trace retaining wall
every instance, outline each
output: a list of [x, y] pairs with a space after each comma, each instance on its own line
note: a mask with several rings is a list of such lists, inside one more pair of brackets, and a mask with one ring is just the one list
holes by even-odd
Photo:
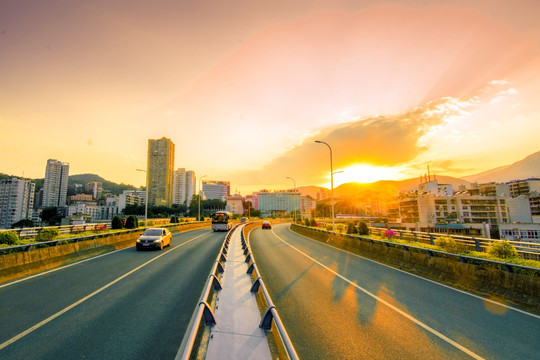
[[[88, 258], [103, 254], [120, 249], [135, 245], [136, 240], [144, 230], [122, 234], [122, 233], [74, 243], [62, 244], [20, 252], [0, 255], [0, 283], [51, 269]], [[171, 233], [175, 233], [209, 226], [209, 222], [183, 225], [167, 226]]]
[[540, 278], [523, 274], [506, 272], [502, 270], [480, 265], [470, 264], [465, 264], [451, 258], [431, 257], [425, 253], [404, 250], [396, 247], [386, 246], [380, 243], [372, 243], [368, 240], [347, 237], [337, 234], [300, 227], [292, 225], [291, 229], [298, 233], [327, 244], [400, 269], [443, 283], [496, 300], [521, 306], [540, 314]]

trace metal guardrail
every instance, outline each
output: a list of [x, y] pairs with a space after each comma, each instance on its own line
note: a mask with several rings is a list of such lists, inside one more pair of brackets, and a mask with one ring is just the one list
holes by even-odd
[[[470, 237], [466, 236], [440, 233], [433, 233], [419, 232], [407, 230], [395, 230], [391, 229], [397, 236], [397, 238], [403, 240], [416, 241], [428, 244], [435, 245], [434, 241], [437, 237], [448, 236], [452, 238], [457, 242], [465, 245], [470, 249], [479, 252], [486, 252], [487, 249], [491, 244], [502, 241], [497, 239], [491, 239], [479, 237]], [[513, 245], [522, 258], [528, 258], [532, 257], [537, 258], [540, 256], [540, 243], [518, 241], [508, 240], [504, 240]], [[376, 227], [369, 227], [371, 232], [376, 235], [382, 236], [387, 229]]]
[[[439, 237], [444, 236], [448, 236], [455, 240], [457, 243], [465, 245], [468, 249], [479, 252], [485, 252], [491, 244], [502, 241], [503, 240], [479, 237], [473, 237], [442, 233], [434, 233], [397, 229], [391, 229], [398, 239], [435, 245], [434, 240]], [[540, 261], [540, 242], [530, 242], [510, 240], [504, 240], [507, 241], [514, 246], [521, 258], [526, 259], [530, 259]], [[387, 229], [380, 227], [374, 227], [370, 226], [369, 229], [372, 234], [382, 236]], [[319, 222], [319, 224], [332, 227], [331, 225], [324, 222]], [[346, 224], [342, 224], [345, 230], [347, 228]]]
[[196, 310], [195, 316], [192, 321], [188, 336], [185, 339], [182, 344], [179, 354], [182, 355], [176, 359], [186, 360], [190, 359], [194, 347], [201, 323], [204, 317], [205, 325], [212, 326], [216, 324], [216, 321], [214, 313], [208, 304], [208, 300], [212, 293], [212, 289], [215, 291], [219, 291], [223, 288], [218, 278], [219, 274], [223, 274], [224, 270], [222, 263], [227, 261], [227, 254], [231, 236], [238, 226], [238, 224], [228, 232], [222, 245], [221, 249], [213, 266], [208, 279], [205, 285]]
[[[144, 231], [144, 228], [140, 227], [135, 229], [127, 229], [90, 235], [68, 238], [26, 244], [7, 247], [0, 247], [0, 255], [7, 253], [29, 251], [33, 248], [56, 247], [60, 243], [64, 244], [75, 243], [82, 241], [94, 240], [98, 238], [101, 238], [136, 232], [140, 232]], [[195, 221], [193, 222], [177, 223], [157, 226], [160, 227], [169, 228], [179, 226], [185, 226], [200, 223]], [[77, 225], [73, 226], [67, 226], [71, 228], [85, 225]], [[40, 231], [47, 228], [29, 228], [32, 229], [40, 229]], [[59, 234], [71, 233], [65, 231]], [[100, 225], [98, 224], [89, 224], [86, 226], [93, 225]], [[49, 227], [52, 228], [63, 228], [61, 227]], [[84, 230], [88, 232], [93, 230]], [[15, 231], [13, 230], [5, 230], [8, 231]]]
[[291, 224], [294, 226], [329, 234], [334, 234], [359, 240], [369, 242], [372, 244], [380, 244], [387, 247], [392, 247], [401, 249], [404, 251], [409, 251], [413, 250], [421, 253], [425, 253], [430, 257], [439, 257], [452, 258], [458, 260], [462, 263], [466, 263], [478, 265], [484, 264], [489, 266], [502, 268], [507, 272], [514, 273], [516, 269], [525, 270], [534, 274], [534, 276], [540, 276], [540, 269], [516, 264], [485, 259], [442, 251], [409, 245], [388, 241], [373, 239], [363, 236], [329, 231], [297, 224]]
[[289, 359], [295, 360], [299, 359], [297, 354], [285, 328], [274, 304], [273, 303], [264, 283], [254, 259], [248, 243], [245, 238], [243, 230], [241, 233], [241, 242], [246, 258], [245, 262], [249, 264], [247, 273], [255, 276], [255, 282], [253, 283], [250, 292], [257, 293], [260, 289], [268, 306], [262, 317], [259, 327], [267, 331], [270, 331], [272, 327], [272, 322], [274, 323], [282, 343], [282, 348], [284, 348]]

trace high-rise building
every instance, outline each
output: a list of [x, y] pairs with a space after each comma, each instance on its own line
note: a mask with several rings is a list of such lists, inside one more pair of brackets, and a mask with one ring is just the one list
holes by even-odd
[[193, 171], [187, 171], [183, 168], [180, 168], [174, 171], [173, 190], [173, 204], [186, 204], [188, 205], [196, 191], [195, 187], [196, 183], [195, 175]]
[[13, 178], [9, 179], [4, 179], [0, 181], [0, 228], [10, 228], [11, 225], [23, 219], [32, 219], [35, 185], [35, 184], [26, 180], [17, 178]]
[[206, 180], [202, 182], [202, 188], [205, 199], [217, 199], [225, 201], [226, 197], [230, 195], [230, 181], [224, 181]]
[[52, 159], [48, 159], [43, 187], [43, 200], [42, 207], [64, 207], [66, 204], [69, 170], [69, 164]]
[[193, 197], [196, 193], [196, 179], [195, 172], [193, 171], [187, 171], [186, 174], [186, 201], [187, 205], [189, 205]]
[[164, 137], [160, 139], [148, 139], [147, 169], [148, 199], [148, 204], [158, 206], [162, 205], [167, 206], [171, 206], [173, 202], [173, 184], [174, 162], [174, 143], [169, 139]]

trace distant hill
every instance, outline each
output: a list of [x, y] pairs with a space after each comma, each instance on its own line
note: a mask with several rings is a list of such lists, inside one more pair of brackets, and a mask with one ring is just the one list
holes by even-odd
[[491, 182], [506, 182], [514, 180], [521, 180], [534, 177], [540, 178], [540, 151], [535, 153], [534, 153], [521, 160], [509, 165], [503, 166], [477, 174], [464, 177], [462, 179], [472, 182], [484, 183]]
[[330, 190], [323, 187], [311, 186], [301, 186], [303, 187], [298, 187], [297, 190], [304, 196], [308, 195], [314, 199], [317, 199], [317, 197], [320, 192], [328, 191]]
[[[98, 175], [94, 174], [80, 174], [76, 175], [70, 175], [68, 178], [68, 188], [73, 186], [73, 184], [80, 184], [84, 185], [89, 182], [93, 181], [97, 181], [102, 182], [103, 192], [106, 193], [110, 193], [118, 195], [122, 193], [125, 190], [132, 190], [137, 189], [135, 186], [121, 183], [119, 184], [106, 180]], [[40, 178], [41, 179], [26, 179], [32, 181], [36, 183], [36, 191], [38, 191], [42, 188], [44, 179]], [[0, 173], [0, 180], [6, 178], [19, 177]]]
[[102, 182], [103, 193], [111, 193], [117, 195], [121, 194], [125, 190], [133, 190], [137, 189], [135, 186], [121, 183], [119, 184], [106, 180], [98, 175], [94, 174], [80, 174], [76, 175], [70, 175], [68, 178], [68, 187], [78, 183], [84, 185], [89, 182], [94, 181]]
[[[420, 179], [417, 178], [399, 181], [387, 180], [383, 180], [372, 183], [348, 183], [340, 185], [334, 189], [334, 196], [351, 197], [358, 196], [366, 192], [376, 192], [390, 195], [390, 196], [417, 188], [420, 183]], [[469, 187], [470, 183], [462, 179], [446, 176], [441, 176], [437, 175], [436, 178], [440, 184], [451, 184], [456, 191], [462, 185]]]

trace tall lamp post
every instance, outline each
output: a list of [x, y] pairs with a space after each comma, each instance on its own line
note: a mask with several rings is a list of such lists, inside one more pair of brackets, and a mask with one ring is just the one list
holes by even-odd
[[147, 219], [148, 201], [148, 174], [147, 170], [139, 169], [135, 169], [138, 171], [145, 172], [146, 174], [146, 187], [145, 206], [145, 229], [147, 229]]
[[[296, 203], [294, 197], [293, 198], [293, 215], [294, 223], [296, 223]], [[290, 177], [285, 177], [288, 179], [292, 180], [294, 185], [294, 192], [296, 192], [296, 183], [294, 178]]]
[[202, 187], [202, 179], [205, 177], [207, 177], [207, 175], [203, 175], [199, 180], [199, 194], [198, 211], [198, 216], [197, 221], [200, 221], [200, 209], [201, 205]]
[[315, 143], [320, 143], [325, 145], [329, 148], [330, 152], [330, 165], [331, 185], [331, 205], [332, 215], [331, 213], [332, 219], [332, 231], [335, 231], [334, 207], [334, 197], [333, 180], [333, 176], [334, 172], [333, 171], [332, 154], [332, 150], [329, 144], [325, 142], [316, 140]]

